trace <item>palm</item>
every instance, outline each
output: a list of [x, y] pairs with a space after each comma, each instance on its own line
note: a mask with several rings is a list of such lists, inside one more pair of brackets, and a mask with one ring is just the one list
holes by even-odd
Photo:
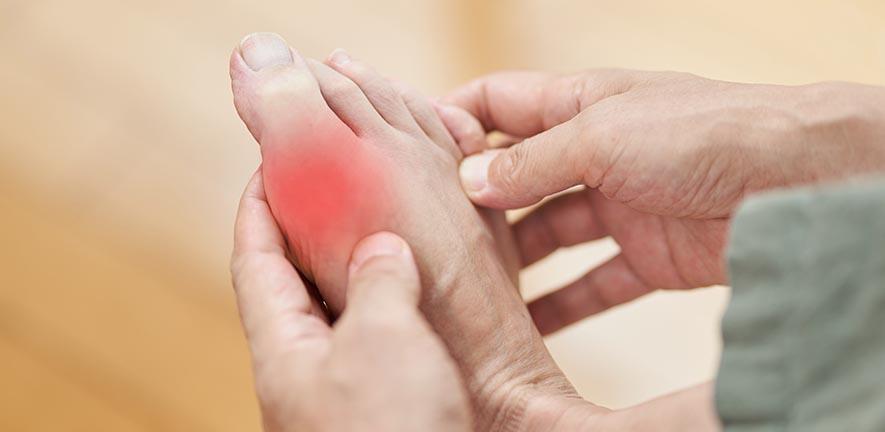
[[531, 303], [529, 309], [540, 331], [545, 335], [578, 320], [659, 289], [684, 289], [723, 283], [725, 278], [724, 262], [722, 258], [729, 220], [724, 218], [696, 219], [665, 216], [639, 211], [626, 204], [609, 199], [596, 189], [588, 189], [558, 197], [546, 203], [515, 225], [513, 231], [524, 265], [528, 265], [561, 247], [577, 244], [605, 237], [611, 237], [620, 247], [620, 254], [597, 267], [576, 281]]
[[722, 257], [729, 221], [723, 218], [709, 219], [694, 219], [663, 216], [637, 211], [624, 204], [609, 200], [596, 190], [585, 192], [603, 228], [621, 248], [621, 254], [638, 279], [646, 285], [649, 290], [691, 288], [710, 285], [724, 282], [724, 263]]

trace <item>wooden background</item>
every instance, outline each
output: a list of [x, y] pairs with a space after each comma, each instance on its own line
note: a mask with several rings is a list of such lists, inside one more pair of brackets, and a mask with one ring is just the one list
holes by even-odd
[[[277, 31], [306, 55], [322, 57], [337, 46], [432, 94], [439, 94], [476, 74], [507, 67], [571, 70], [596, 66], [683, 70], [722, 79], [790, 84], [837, 78], [885, 85], [885, 4], [880, 0], [769, 1], [543, 0], [224, 1], [0, 0], [0, 281], [0, 431], [241, 431], [259, 429], [247, 355], [234, 308], [227, 267], [235, 206], [242, 187], [258, 162], [257, 149], [232, 108], [226, 65], [230, 51], [243, 35], [257, 30]], [[622, 406], [713, 377], [718, 357], [718, 321], [728, 293], [722, 287], [687, 293], [660, 294], [587, 320], [547, 340], [554, 355], [585, 396], [606, 406]], [[616, 250], [606, 241], [561, 252], [523, 274], [528, 296], [532, 296], [572, 279]]]

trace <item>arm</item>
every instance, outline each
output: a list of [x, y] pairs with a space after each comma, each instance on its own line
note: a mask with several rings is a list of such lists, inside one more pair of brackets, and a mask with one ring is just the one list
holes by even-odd
[[611, 236], [621, 248], [621, 254], [579, 279], [529, 306], [541, 331], [549, 333], [586, 316], [658, 289], [682, 289], [727, 283], [724, 254], [731, 215], [744, 197], [760, 191], [822, 182], [885, 171], [885, 89], [848, 83], [825, 83], [793, 87], [721, 82], [686, 74], [608, 70], [600, 70], [565, 76], [526, 72], [493, 74], [476, 80], [451, 94], [446, 100], [475, 114], [488, 131], [499, 131], [516, 137], [519, 142], [505, 149], [491, 150], [468, 157], [461, 165], [462, 184], [475, 203], [502, 209], [526, 206], [577, 184], [586, 188], [552, 199], [513, 227], [525, 265], [562, 247]]
[[728, 256], [733, 287], [732, 298], [723, 321], [724, 347], [717, 386], [717, 407], [725, 425], [736, 430], [754, 430], [769, 427], [808, 431], [848, 430], [857, 431], [879, 431], [885, 424], [881, 408], [885, 402], [885, 382], [880, 371], [885, 358], [885, 312], [885, 180], [871, 181], [771, 193], [748, 200], [736, 215]]

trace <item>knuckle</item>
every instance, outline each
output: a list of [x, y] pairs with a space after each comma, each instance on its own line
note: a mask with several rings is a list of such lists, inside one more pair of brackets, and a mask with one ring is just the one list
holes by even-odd
[[584, 174], [584, 183], [591, 187], [598, 187], [604, 183], [606, 175], [616, 163], [620, 153], [620, 145], [624, 132], [620, 125], [605, 118], [596, 118], [584, 117], [580, 126], [580, 143], [593, 143], [593, 145], [581, 145], [574, 149], [575, 154], [569, 155], [569, 159], [581, 163]]
[[494, 182], [496, 187], [506, 192], [515, 192], [521, 190], [521, 183], [523, 178], [530, 177], [532, 168], [528, 153], [528, 148], [531, 142], [527, 140], [522, 143], [512, 146], [490, 166], [490, 179]]

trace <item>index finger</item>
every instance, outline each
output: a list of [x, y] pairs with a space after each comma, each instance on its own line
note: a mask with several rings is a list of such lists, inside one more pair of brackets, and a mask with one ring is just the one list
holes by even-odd
[[635, 79], [635, 72], [612, 69], [600, 69], [571, 75], [561, 75], [541, 72], [519, 71], [498, 72], [478, 78], [455, 90], [441, 100], [446, 103], [459, 106], [477, 117], [487, 131], [499, 131], [519, 138], [523, 138], [535, 135], [574, 117], [584, 108], [605, 98], [626, 91]]

